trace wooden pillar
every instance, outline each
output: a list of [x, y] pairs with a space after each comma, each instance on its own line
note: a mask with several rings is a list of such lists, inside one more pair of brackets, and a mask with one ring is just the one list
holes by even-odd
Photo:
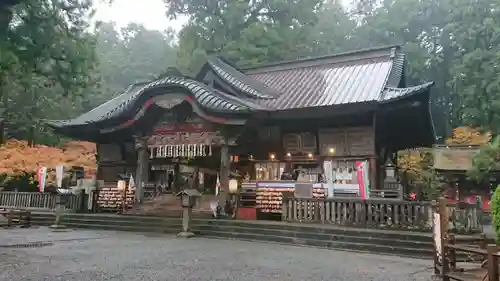
[[195, 166], [194, 169], [192, 180], [190, 188], [194, 189], [198, 189], [199, 187], [199, 174], [200, 168], [197, 166]]
[[174, 178], [173, 185], [174, 183], [173, 190], [176, 192], [174, 193], [178, 193], [179, 192], [181, 188], [180, 175], [180, 165], [178, 162], [174, 164]]
[[135, 197], [136, 201], [140, 203], [144, 200], [144, 183], [148, 182], [149, 156], [147, 146], [147, 138], [143, 136], [136, 136], [135, 139], [135, 148], [137, 152], [137, 163], [135, 179], [136, 190]]
[[229, 143], [229, 139], [227, 135], [228, 134], [223, 134], [223, 143], [221, 149], [220, 177], [219, 179], [220, 181], [220, 192], [219, 197], [221, 201], [225, 201], [226, 200], [229, 193], [229, 184], [230, 166]]
[[378, 189], [380, 188], [379, 184], [377, 180], [377, 158], [375, 157], [370, 157], [369, 160], [369, 178], [372, 191], [373, 190]]

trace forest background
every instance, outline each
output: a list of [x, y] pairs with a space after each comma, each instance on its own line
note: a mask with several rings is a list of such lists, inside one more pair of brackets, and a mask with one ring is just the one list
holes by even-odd
[[49, 145], [59, 145], [64, 141], [44, 126], [44, 120], [70, 118], [89, 110], [121, 93], [128, 85], [159, 77], [173, 65], [187, 75], [195, 73], [208, 56], [222, 54], [241, 68], [267, 63], [325, 55], [400, 43], [407, 55], [406, 73], [409, 86], [432, 80], [437, 82], [432, 91], [432, 112], [439, 140], [444, 141], [456, 127], [471, 126], [498, 135], [500, 127], [500, 0], [354, 0], [348, 3], [332, 0], [165, 0], [168, 18], [187, 17], [187, 23], [178, 33], [166, 26], [164, 31], [149, 30], [139, 24], [131, 24], [122, 29], [109, 22], [103, 22], [91, 28], [94, 5], [91, 0], [11, 0], [0, 3], [0, 118], [4, 121], [6, 137]]

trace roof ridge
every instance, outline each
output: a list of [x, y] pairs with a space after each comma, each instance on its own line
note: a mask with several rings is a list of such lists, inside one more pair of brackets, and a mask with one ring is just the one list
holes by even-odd
[[[391, 57], [391, 50], [396, 49], [396, 53], [400, 53], [402, 45], [398, 44], [399, 45], [390, 45], [378, 47], [361, 49], [352, 51], [321, 56], [309, 57], [300, 59], [283, 61], [279, 62], [263, 64], [251, 67], [240, 68], [242, 72], [250, 74], [256, 73], [269, 72], [274, 71], [265, 69], [272, 68], [277, 68], [282, 67], [283, 69], [304, 68], [306, 67], [299, 65], [301, 64], [310, 64], [310, 66], [315, 66], [327, 64], [328, 63], [321, 63], [322, 61], [343, 58], [349, 58], [349, 59], [338, 61], [341, 62], [356, 61], [362, 59], [364, 59], [380, 57], [380, 54], [372, 57], [368, 56], [361, 58], [357, 58], [353, 55], [368, 54], [374, 52], [389, 51], [385, 55]], [[317, 62], [321, 62], [315, 64], [312, 62]], [[297, 67], [293, 65], [299, 64]]]
[[226, 83], [248, 97], [254, 99], [273, 99], [280, 95], [280, 93], [271, 88], [267, 85], [243, 73], [237, 68], [229, 64], [220, 57], [215, 57], [207, 61], [207, 63], [214, 73], [216, 75]]

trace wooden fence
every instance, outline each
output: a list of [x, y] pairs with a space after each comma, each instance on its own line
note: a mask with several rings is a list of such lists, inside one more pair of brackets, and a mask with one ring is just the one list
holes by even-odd
[[499, 267], [500, 255], [498, 246], [495, 244], [487, 244], [491, 240], [487, 238], [485, 234], [478, 236], [457, 236], [449, 232], [450, 228], [449, 219], [451, 214], [446, 198], [440, 198], [438, 202], [432, 206], [434, 251], [434, 273], [444, 281], [456, 280], [461, 281], [496, 281], [500, 280]]
[[[283, 199], [282, 220], [292, 222], [327, 223], [344, 226], [351, 226], [383, 228], [395, 228], [410, 229], [430, 231], [432, 227], [432, 202], [401, 201], [376, 199], [364, 200], [351, 198], [347, 199], [311, 199], [289, 198]], [[475, 205], [463, 204], [460, 206], [451, 202], [448, 206], [450, 217], [450, 228], [457, 233], [476, 233], [482, 231], [480, 216], [481, 211]]]
[[[459, 245], [454, 235], [450, 234], [443, 245], [444, 253], [445, 253], [440, 272], [443, 281], [455, 280], [464, 281], [474, 281], [479, 280], [498, 281], [500, 276], [499, 273], [499, 269], [500, 253], [497, 245], [493, 244], [486, 245], [487, 241], [480, 241], [483, 243], [479, 243], [479, 247], [468, 245]], [[459, 255], [467, 255], [467, 258], [462, 265]]]
[[79, 211], [85, 209], [85, 194], [82, 193], [77, 195], [69, 194], [61, 195], [50, 193], [28, 192], [0, 192], [0, 208], [19, 208], [26, 209], [53, 210], [56, 206], [57, 196], [63, 196], [65, 200], [66, 204], [65, 203], [66, 209], [74, 211]]

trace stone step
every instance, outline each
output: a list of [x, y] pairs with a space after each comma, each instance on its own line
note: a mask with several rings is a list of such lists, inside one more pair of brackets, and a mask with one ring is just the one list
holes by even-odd
[[[348, 242], [363, 243], [369, 240], [370, 243], [375, 244], [396, 246], [406, 248], [414, 247], [432, 249], [432, 241], [415, 241], [364, 236], [359, 234], [355, 235], [318, 233], [314, 231], [303, 231], [276, 229], [260, 228], [256, 228], [252, 225], [241, 226], [208, 224], [201, 221], [194, 221], [192, 225], [192, 229], [202, 235], [208, 235], [214, 233], [228, 233], [246, 235], [253, 235], [256, 233], [263, 236], [272, 237], [285, 237], [298, 240], [305, 239], [332, 242]], [[175, 230], [180, 231], [182, 224], [180, 219], [163, 220], [153, 221], [149, 220], [141, 221], [119, 220], [103, 222], [97, 218], [88, 218], [82, 219], [69, 216], [63, 219], [62, 223], [68, 226], [76, 226], [80, 225], [88, 227], [95, 225], [99, 226], [104, 225], [109, 229], [114, 227], [118, 229], [122, 228], [132, 228], [137, 227], [141, 229], [148, 229], [149, 226], [153, 229]], [[37, 217], [35, 220], [36, 224], [51, 225], [54, 219]]]
[[[224, 228], [238, 228], [233, 231], [240, 231], [247, 228], [251, 232], [256, 231], [264, 231], [273, 232], [274, 235], [278, 232], [287, 231], [293, 234], [294, 232], [305, 233], [309, 233], [327, 238], [328, 236], [337, 235], [369, 237], [373, 239], [396, 240], [407, 240], [413, 242], [420, 242], [431, 243], [431, 237], [429, 233], [424, 233], [405, 231], [396, 231], [369, 229], [350, 227], [338, 227], [330, 225], [319, 225], [297, 224], [278, 222], [256, 221], [249, 221], [202, 219], [195, 218], [191, 221], [193, 225], [202, 225], [206, 231], [210, 226], [217, 229]], [[161, 217], [131, 216], [126, 216], [110, 214], [67, 214], [63, 217], [65, 221], [72, 219], [106, 222], [106, 224], [181, 224], [181, 217], [176, 217], [171, 218]], [[35, 213], [34, 218], [45, 216], [54, 217], [52, 213]]]
[[[222, 239], [229, 239], [253, 241], [270, 242], [292, 245], [316, 247], [323, 248], [361, 252], [396, 255], [417, 258], [431, 258], [432, 254], [432, 248], [426, 247], [418, 248], [418, 246], [414, 248], [406, 248], [396, 243], [391, 244], [391, 246], [387, 246], [387, 243], [383, 244], [377, 244], [370, 239], [358, 237], [346, 237], [342, 240], [333, 240], [327, 241], [323, 239], [301, 238], [286, 236], [269, 235], [256, 232], [252, 233], [242, 232], [233, 232], [206, 230], [201, 229], [193, 225], [193, 232], [202, 237]], [[95, 229], [119, 231], [127, 231], [143, 233], [145, 232], [152, 233], [174, 234], [178, 233], [181, 227], [180, 225], [169, 228], [164, 226], [128, 225], [112, 225], [100, 223], [88, 223], [69, 221], [63, 224], [69, 228], [74, 228]]]
[[369, 239], [365, 239], [364, 242], [344, 241], [327, 241], [316, 239], [299, 239], [291, 237], [264, 235], [257, 233], [252, 233], [216, 232], [210, 232], [201, 236], [219, 239], [229, 239], [251, 241], [272, 242], [289, 245], [305, 246], [323, 248], [335, 250], [341, 250], [388, 255], [392, 255], [416, 258], [428, 259], [432, 258], [433, 251], [432, 248], [407, 248], [396, 245], [389, 246], [386, 244], [380, 245], [372, 243]]
[[[426, 240], [410, 240], [411, 234], [406, 233], [393, 232], [383, 236], [380, 231], [368, 231], [359, 229], [329, 228], [318, 226], [299, 227], [292, 225], [275, 225], [268, 222], [264, 223], [224, 220], [198, 220], [194, 219], [192, 229], [197, 234], [204, 237], [270, 242], [306, 246], [376, 253], [383, 254], [392, 254], [413, 257], [432, 258], [432, 242], [428, 236]], [[68, 214], [63, 217], [63, 224], [71, 228], [82, 228], [125, 231], [161, 233], [175, 234], [181, 230], [181, 218], [167, 218], [135, 217], [111, 215], [77, 214]], [[33, 217], [33, 224], [50, 225], [54, 220], [54, 215], [50, 213], [41, 214], [37, 213]], [[421, 234], [417, 236], [418, 238], [422, 238]]]

